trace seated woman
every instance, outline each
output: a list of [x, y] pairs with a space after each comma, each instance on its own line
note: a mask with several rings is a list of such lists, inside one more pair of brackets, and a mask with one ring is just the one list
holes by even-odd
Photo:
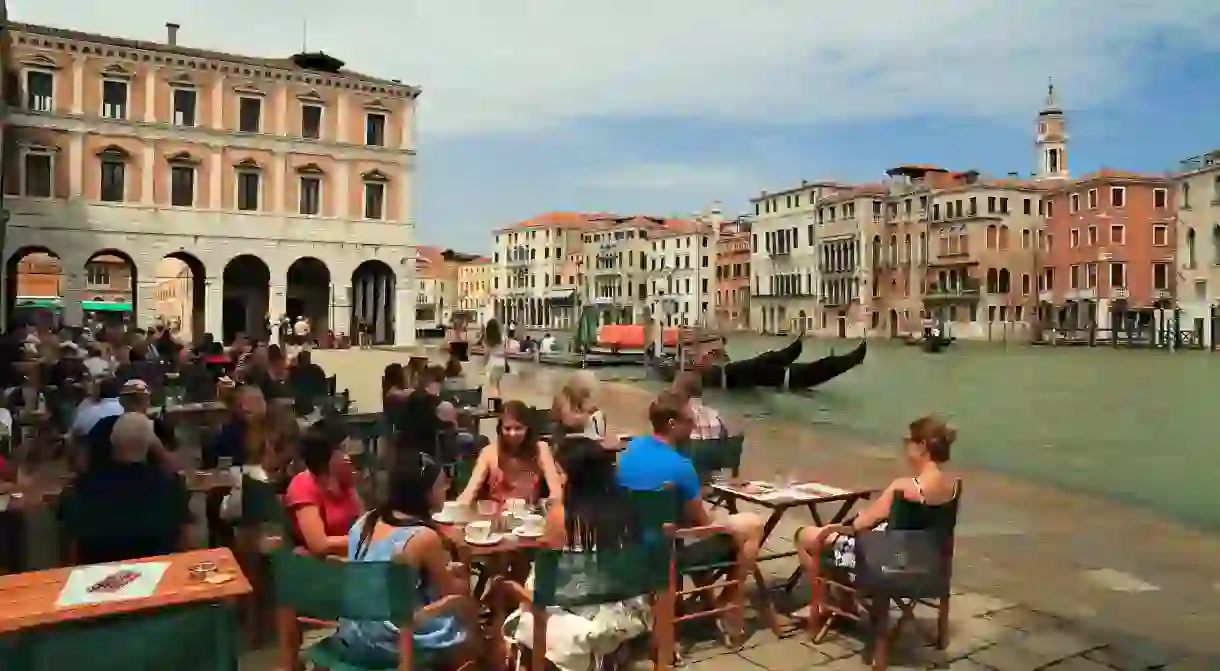
[[[624, 548], [641, 541], [641, 533], [626, 491], [617, 485], [615, 454], [604, 449], [598, 441], [576, 435], [565, 440], [557, 458], [566, 482], [561, 499], [548, 507], [544, 533], [548, 546], [572, 551], [615, 550]], [[642, 596], [624, 601], [577, 607], [570, 610], [551, 608], [548, 616], [545, 657], [561, 671], [581, 671], [592, 668], [602, 668], [597, 658], [614, 652], [621, 645], [648, 630], [652, 625], [652, 615], [648, 597]], [[533, 619], [528, 609], [519, 608], [516, 614], [515, 641], [532, 648]], [[534, 577], [532, 572], [526, 587], [532, 590]], [[596, 582], [597, 575], [584, 577], [586, 582]]]
[[[202, 468], [209, 470], [218, 468], [222, 459], [234, 466], [262, 465], [274, 438], [273, 428], [269, 418], [267, 404], [262, 392], [257, 386], [243, 385], [235, 390], [230, 419], [222, 425], [214, 441], [203, 449], [201, 462]], [[231, 527], [221, 519], [220, 510], [225, 493], [221, 491], [209, 491], [206, 496], [205, 510], [208, 523], [209, 542], [213, 548], [230, 544]]]
[[287, 489], [283, 502], [289, 514], [295, 542], [316, 555], [345, 554], [348, 547], [347, 533], [363, 510], [355, 485], [355, 471], [343, 447], [347, 439], [346, 429], [340, 420], [323, 419], [312, 425], [301, 438], [299, 452], [307, 470], [294, 476]]
[[[509, 499], [521, 499], [535, 503], [545, 495], [552, 500], [558, 499], [562, 491], [562, 481], [556, 467], [550, 446], [546, 442], [538, 440], [530, 423], [530, 409], [521, 401], [510, 401], [505, 404], [497, 426], [497, 441], [481, 450], [468, 484], [457, 500], [470, 505], [484, 493], [486, 498], [502, 504]], [[546, 491], [541, 488], [545, 483]]]
[[821, 556], [829, 552], [836, 568], [855, 569], [855, 536], [861, 532], [884, 529], [894, 501], [898, 498], [935, 509], [950, 503], [957, 497], [958, 479], [942, 471], [941, 465], [949, 461], [951, 447], [956, 437], [956, 432], [936, 417], [925, 417], [910, 423], [904, 445], [904, 456], [909, 475], [895, 480], [879, 496], [847, 523], [822, 527], [804, 527], [799, 529], [794, 539], [802, 566], [811, 585], [821, 571]]
[[[434, 525], [430, 516], [442, 507], [449, 482], [441, 467], [427, 455], [413, 451], [400, 455], [390, 473], [386, 503], [358, 520], [344, 539], [348, 561], [357, 562], [386, 562], [400, 557], [421, 571], [421, 591], [425, 604], [435, 604], [438, 611], [417, 619], [414, 629], [414, 648], [417, 654], [435, 653], [456, 666], [462, 657], [469, 657], [469, 648], [479, 636], [466, 636], [476, 626], [477, 615], [469, 598], [468, 577], [464, 568], [450, 561], [452, 544]], [[391, 668], [398, 664], [399, 629], [391, 622], [342, 620], [335, 636], [344, 661], [366, 668]]]
[[158, 442], [152, 422], [145, 414], [128, 412], [117, 420], [110, 435], [111, 454], [108, 459], [92, 464], [89, 469], [77, 477], [61, 508], [65, 526], [75, 543], [76, 563], [89, 564], [119, 561], [173, 553], [185, 548], [186, 531], [190, 518], [189, 493], [181, 479], [168, 473], [149, 459], [150, 449]]
[[556, 425], [557, 434], [577, 434], [604, 439], [608, 436], [608, 428], [605, 416], [597, 407], [592, 398], [597, 381], [596, 377], [588, 371], [579, 371], [571, 376], [552, 402], [552, 415]]

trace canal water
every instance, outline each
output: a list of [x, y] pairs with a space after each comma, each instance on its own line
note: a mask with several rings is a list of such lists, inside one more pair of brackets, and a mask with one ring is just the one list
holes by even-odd
[[[814, 425], [820, 433], [854, 443], [897, 449], [908, 422], [927, 413], [941, 414], [959, 430], [953, 460], [960, 465], [997, 471], [1144, 506], [1160, 514], [1213, 530], [1220, 530], [1220, 443], [1215, 436], [1220, 420], [1220, 355], [1206, 353], [1013, 346], [959, 343], [936, 355], [888, 341], [870, 341], [866, 364], [812, 391], [801, 395], [768, 391], [740, 393], [709, 392], [709, 400], [738, 413]], [[785, 344], [784, 338], [730, 336], [729, 351], [735, 360]], [[856, 342], [806, 340], [801, 361], [850, 349]]]

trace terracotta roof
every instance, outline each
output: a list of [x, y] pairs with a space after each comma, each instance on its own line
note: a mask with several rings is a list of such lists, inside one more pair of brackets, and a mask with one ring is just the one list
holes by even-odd
[[593, 221], [618, 218], [618, 215], [610, 213], [552, 212], [548, 212], [527, 220], [515, 223], [495, 231], [497, 232], [515, 230], [539, 228], [556, 228], [574, 230], [586, 229]]
[[300, 73], [312, 73], [322, 77], [329, 76], [341, 77], [384, 86], [412, 96], [418, 96], [422, 89], [394, 81], [374, 77], [343, 69], [336, 73], [306, 70], [298, 66], [289, 58], [264, 58], [247, 56], [148, 41], [122, 38], [34, 24], [14, 23], [9, 24], [9, 31], [48, 36], [62, 39], [111, 45], [121, 47], [252, 65]]
[[1139, 182], [1156, 185], [1168, 185], [1171, 181], [1171, 177], [1163, 174], [1143, 173], [1105, 168], [1083, 176], [1078, 179], [1054, 181], [1046, 185], [1047, 190], [1058, 193], [1074, 189], [1084, 185]]

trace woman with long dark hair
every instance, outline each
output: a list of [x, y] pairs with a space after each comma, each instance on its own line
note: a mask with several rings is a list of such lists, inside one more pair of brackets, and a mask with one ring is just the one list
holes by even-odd
[[356, 490], [356, 471], [343, 448], [347, 438], [346, 428], [341, 420], [323, 419], [310, 426], [301, 440], [299, 452], [306, 469], [292, 478], [284, 497], [284, 503], [289, 513], [296, 542], [316, 555], [343, 554], [347, 546], [347, 534], [355, 520], [362, 514], [363, 508]]
[[[424, 453], [405, 449], [396, 459], [390, 474], [386, 502], [357, 521], [348, 533], [348, 560], [355, 562], [384, 562], [401, 558], [419, 569], [425, 604], [457, 595], [453, 608], [463, 615], [469, 614], [468, 578], [461, 567], [450, 562], [451, 544], [430, 518], [444, 503], [449, 481], [440, 466]], [[365, 667], [395, 667], [398, 661], [398, 628], [391, 622], [343, 620], [336, 635], [343, 646], [345, 661]], [[467, 618], [449, 614], [439, 614], [416, 621], [414, 629], [414, 647], [454, 657], [468, 640], [473, 643], [477, 636], [468, 636]]]
[[496, 319], [490, 319], [484, 327], [483, 341], [485, 352], [488, 390], [487, 398], [501, 398], [500, 384], [504, 376], [508, 371], [508, 367], [500, 325]]
[[[548, 506], [544, 537], [550, 547], [585, 553], [621, 550], [642, 541], [642, 531], [627, 492], [617, 485], [616, 454], [605, 449], [599, 441], [587, 436], [573, 436], [566, 439], [558, 452], [559, 465], [565, 478], [563, 496]], [[613, 603], [549, 610], [545, 656], [559, 671], [580, 671], [600, 667], [600, 658], [613, 653], [624, 643], [647, 631], [652, 625], [651, 609], [646, 596]], [[517, 620], [513, 636], [518, 643], [532, 648], [532, 613], [520, 608], [509, 620]], [[532, 587], [533, 574], [526, 585]]]
[[467, 504], [473, 503], [482, 493], [488, 499], [503, 503], [509, 499], [522, 499], [533, 503], [543, 497], [542, 485], [546, 485], [546, 495], [553, 500], [558, 498], [562, 490], [562, 480], [558, 472], [550, 447], [546, 442], [539, 440], [533, 426], [530, 409], [521, 401], [510, 401], [505, 404], [497, 426], [497, 441], [481, 450], [469, 482], [458, 500]]

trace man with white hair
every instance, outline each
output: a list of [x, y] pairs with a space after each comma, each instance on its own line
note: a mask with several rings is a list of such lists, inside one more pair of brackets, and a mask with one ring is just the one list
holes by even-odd
[[129, 412], [117, 417], [109, 435], [110, 453], [104, 462], [92, 462], [89, 469], [78, 477], [63, 503], [63, 518], [66, 531], [75, 543], [78, 561], [85, 564], [105, 563], [173, 553], [184, 547], [185, 533], [190, 520], [189, 493], [180, 479], [152, 463], [152, 457], [160, 447], [151, 419], [143, 413]]
[[[89, 447], [85, 469], [94, 463], [103, 463], [112, 460], [114, 449], [114, 438], [113, 434], [119, 420], [127, 415], [138, 415], [147, 418], [151, 407], [151, 399], [148, 387], [142, 380], [130, 380], [122, 385], [119, 400], [126, 415], [115, 415], [99, 419], [88, 433], [87, 439]], [[149, 419], [149, 425], [153, 427], [155, 444], [150, 446], [150, 461], [161, 466], [170, 473], [176, 473], [181, 466], [173, 454], [176, 444], [172, 428], [160, 420]]]

